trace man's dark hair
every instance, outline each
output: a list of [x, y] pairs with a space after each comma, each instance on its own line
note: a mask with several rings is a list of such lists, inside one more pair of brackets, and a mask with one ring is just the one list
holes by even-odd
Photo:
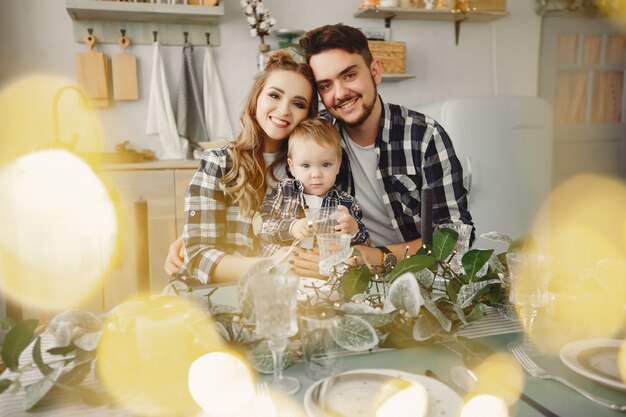
[[328, 25], [311, 30], [302, 37], [299, 42], [301, 46], [304, 50], [307, 63], [310, 63], [311, 57], [331, 49], [341, 49], [349, 53], [356, 53], [362, 56], [367, 66], [371, 64], [373, 59], [369, 47], [367, 39], [359, 29], [339, 23], [334, 25]]

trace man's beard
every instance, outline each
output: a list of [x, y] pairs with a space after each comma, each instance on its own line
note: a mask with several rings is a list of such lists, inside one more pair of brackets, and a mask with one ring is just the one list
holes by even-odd
[[[372, 82], [374, 85], [374, 90], [375, 94], [371, 104], [366, 104], [368, 103], [363, 102], [363, 113], [356, 121], [352, 122], [348, 122], [340, 117], [335, 117], [339, 120], [348, 128], [354, 128], [358, 127], [364, 123], [370, 116], [373, 110], [376, 100], [378, 96], [376, 85], [374, 80], [372, 76]], [[343, 101], [348, 101], [352, 99], [352, 98]], [[363, 95], [359, 96], [363, 99]]]

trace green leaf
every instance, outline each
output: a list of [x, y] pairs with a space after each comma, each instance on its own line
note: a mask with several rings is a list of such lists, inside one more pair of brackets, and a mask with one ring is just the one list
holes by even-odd
[[338, 309], [349, 315], [360, 317], [376, 328], [382, 327], [392, 322], [397, 312], [393, 309], [386, 310], [386, 309], [375, 308], [367, 304], [350, 302], [351, 303], [345, 303]]
[[361, 267], [353, 269], [348, 272], [340, 278], [341, 285], [345, 301], [349, 301], [356, 294], [362, 293], [368, 288], [371, 276], [371, 273], [366, 266], [361, 266]]
[[494, 250], [482, 250], [474, 249], [465, 253], [465, 254], [462, 258], [462, 262], [463, 268], [466, 273], [470, 278], [470, 282], [481, 269], [489, 260]]
[[414, 275], [410, 273], [406, 273], [394, 280], [389, 289], [388, 294], [384, 302], [386, 310], [391, 310], [390, 305], [391, 305], [397, 310], [405, 310], [410, 316], [414, 318], [418, 316], [422, 305], [424, 304], [424, 300], [421, 294], [420, 288]]
[[454, 303], [456, 303], [458, 293], [461, 288], [461, 284], [455, 279], [453, 279], [449, 281], [447, 285], [446, 292], [450, 300]]
[[49, 374], [37, 382], [25, 388], [25, 396], [23, 404], [24, 406], [24, 410], [29, 410], [37, 404], [51, 389], [61, 374], [64, 368], [61, 366], [55, 369]]
[[513, 241], [513, 239], [507, 235], [497, 232], [494, 231], [482, 234], [481, 233], [481, 237], [488, 240], [496, 242], [502, 242], [506, 243], [510, 245]]
[[476, 321], [480, 319], [484, 316], [485, 311], [484, 310], [484, 304], [480, 303], [477, 303], [472, 310], [466, 317], [467, 322], [471, 322]]
[[[436, 304], [437, 299], [435, 298], [431, 299], [425, 296], [424, 302], [425, 300], [424, 306], [432, 315], [439, 323], [440, 327], [444, 330], [448, 332], [450, 331], [452, 326], [452, 322], [448, 319], [444, 312], [439, 309]], [[438, 298], [443, 298], [443, 296]]]
[[441, 332], [442, 328], [439, 322], [432, 314], [427, 311], [422, 311], [415, 322], [412, 331], [413, 339], [417, 341], [424, 341], [429, 339]]
[[491, 285], [489, 288], [489, 292], [488, 296], [489, 302], [492, 305], [499, 303], [502, 296], [502, 288], [501, 284], [494, 284], [496, 285]]
[[336, 343], [341, 347], [347, 350], [357, 352], [364, 351], [372, 349], [378, 345], [379, 340], [375, 330], [367, 321], [357, 316], [346, 315], [340, 318], [337, 327], [332, 329], [332, 336]]
[[0, 379], [0, 394], [10, 387], [12, 383], [12, 381], [7, 379]]
[[456, 300], [456, 304], [461, 308], [465, 308], [472, 304], [481, 291], [482, 291], [487, 287], [493, 284], [500, 284], [501, 281], [498, 279], [486, 280], [488, 281], [473, 282], [462, 286], [460, 290]]
[[[263, 374], [269, 374], [273, 373], [273, 363], [272, 354], [268, 346], [268, 342], [265, 340], [258, 343], [251, 349], [247, 351], [246, 355], [250, 363], [254, 369]], [[290, 343], [285, 351], [284, 351], [281, 364], [283, 370], [293, 364], [297, 355], [291, 348], [291, 344]]]
[[430, 267], [436, 263], [436, 259], [432, 256], [426, 255], [415, 255], [411, 257], [400, 261], [399, 261], [395, 268], [390, 272], [389, 279], [392, 281], [397, 277], [407, 272], [411, 272], [416, 273], [426, 268]]
[[513, 252], [530, 251], [536, 249], [536, 243], [531, 235], [525, 235], [515, 240], [509, 245], [508, 252]]
[[7, 367], [12, 371], [16, 371], [19, 366], [19, 356], [32, 340], [33, 338], [33, 334], [38, 324], [38, 320], [34, 319], [29, 319], [19, 323], [9, 331], [5, 337], [2, 349], [2, 360]]
[[5, 317], [0, 319], [0, 329], [3, 330], [9, 330], [17, 324], [17, 322], [13, 319], [9, 317]]
[[53, 368], [44, 363], [41, 352], [41, 337], [38, 337], [33, 347], [32, 353], [32, 357], [34, 362], [44, 377], [49, 374], [53, 371]]
[[92, 362], [88, 362], [75, 366], [69, 371], [65, 373], [59, 378], [59, 382], [70, 386], [77, 385], [83, 382], [91, 370]]
[[433, 235], [433, 243], [432, 254], [437, 260], [442, 261], [446, 260], [450, 256], [454, 249], [456, 245], [458, 238], [459, 234], [455, 230], [448, 228], [439, 228]]
[[76, 350], [76, 346], [73, 345], [73, 343], [69, 343], [71, 344], [67, 346], [56, 347], [48, 349], [47, 352], [54, 355], [60, 355], [65, 356], [72, 352]]

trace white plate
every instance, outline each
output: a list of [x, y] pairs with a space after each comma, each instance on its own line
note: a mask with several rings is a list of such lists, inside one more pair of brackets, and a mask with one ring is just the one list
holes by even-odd
[[560, 357], [563, 363], [576, 372], [591, 379], [606, 385], [617, 389], [626, 391], [626, 385], [624, 381], [625, 376], [621, 376], [618, 367], [618, 352], [624, 341], [613, 339], [594, 339], [573, 342], [566, 345], [560, 350]]
[[[376, 376], [393, 377], [416, 381], [426, 389], [428, 403], [426, 417], [438, 417], [442, 416], [449, 417], [459, 415], [462, 405], [462, 398], [452, 389], [438, 380], [424, 376], [391, 369], [360, 369], [343, 373], [340, 375], [363, 375], [362, 379], [356, 378], [348, 380], [344, 383], [331, 385], [324, 395], [329, 403], [335, 398], [340, 404], [344, 415], [348, 415], [352, 417], [360, 417], [373, 416], [375, 411], [371, 405], [373, 395], [381, 386], [386, 378], [376, 378]], [[326, 380], [324, 379], [313, 384], [306, 392], [304, 396], [304, 407], [309, 417], [326, 417], [326, 414], [313, 402], [312, 393]]]

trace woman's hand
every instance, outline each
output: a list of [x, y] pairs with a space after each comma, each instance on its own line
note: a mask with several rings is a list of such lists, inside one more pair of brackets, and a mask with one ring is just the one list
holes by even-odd
[[311, 231], [308, 222], [306, 218], [302, 218], [295, 221], [291, 226], [290, 234], [295, 238], [299, 240], [303, 240], [311, 235]]
[[294, 249], [290, 256], [289, 262], [291, 271], [295, 274], [301, 276], [325, 279], [325, 277], [322, 277], [319, 272], [319, 251], [317, 247], [313, 249], [305, 249], [298, 246], [294, 248]]
[[338, 213], [337, 218], [338, 225], [334, 227], [336, 231], [353, 236], [357, 233], [358, 229], [358, 225], [356, 221], [352, 216], [346, 206], [340, 205], [336, 208]]
[[182, 267], [184, 259], [184, 251], [185, 247], [183, 238], [180, 237], [170, 244], [168, 255], [167, 255], [164, 267], [166, 273], [170, 276], [172, 276]]

